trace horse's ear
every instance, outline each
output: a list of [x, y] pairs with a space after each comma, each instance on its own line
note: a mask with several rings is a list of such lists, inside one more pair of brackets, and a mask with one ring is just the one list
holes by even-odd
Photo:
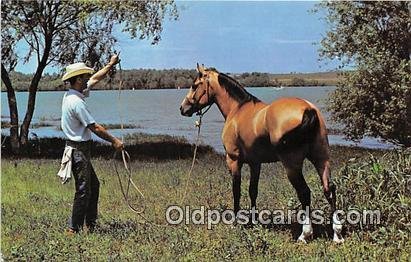
[[205, 70], [204, 67], [204, 65], [200, 66], [197, 62], [197, 71], [201, 74], [203, 74]]

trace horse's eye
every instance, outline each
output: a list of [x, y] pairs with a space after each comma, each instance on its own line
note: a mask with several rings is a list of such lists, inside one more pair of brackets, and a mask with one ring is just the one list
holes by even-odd
[[193, 84], [192, 87], [193, 90], [196, 90], [201, 83], [202, 82], [197, 82]]

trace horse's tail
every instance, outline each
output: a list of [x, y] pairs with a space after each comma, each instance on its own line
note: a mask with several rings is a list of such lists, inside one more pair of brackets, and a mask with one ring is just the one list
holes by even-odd
[[320, 123], [318, 115], [316, 110], [312, 108], [305, 110], [303, 116], [301, 124], [299, 128], [302, 135], [306, 137], [306, 139], [310, 141], [314, 138], [317, 133]]
[[285, 148], [296, 146], [300, 146], [304, 144], [311, 143], [314, 139], [319, 131], [320, 122], [317, 111], [313, 108], [308, 108], [310, 109], [305, 109], [300, 125], [283, 135], [280, 141], [279, 145]]

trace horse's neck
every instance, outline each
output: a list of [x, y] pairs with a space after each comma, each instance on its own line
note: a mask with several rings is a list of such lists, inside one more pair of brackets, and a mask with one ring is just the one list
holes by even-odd
[[221, 89], [215, 96], [215, 102], [217, 105], [225, 120], [232, 113], [238, 109], [239, 105], [240, 104], [225, 91], [226, 90]]

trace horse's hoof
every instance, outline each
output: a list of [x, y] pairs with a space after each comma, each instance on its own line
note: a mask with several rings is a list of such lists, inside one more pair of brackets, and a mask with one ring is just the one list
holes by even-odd
[[307, 242], [304, 238], [300, 236], [297, 240], [297, 243], [307, 244]]
[[304, 224], [302, 228], [302, 232], [297, 241], [299, 242], [306, 243], [308, 242], [306, 241], [313, 238], [313, 229], [311, 223], [308, 224]]
[[305, 235], [305, 236], [301, 234], [302, 235], [298, 237], [297, 242], [298, 243], [300, 243], [307, 244], [309, 240], [313, 240], [313, 236], [312, 234], [310, 235]]
[[312, 232], [305, 232], [305, 233], [304, 235], [304, 231], [299, 237], [297, 240], [297, 242], [301, 242], [302, 243], [307, 244], [308, 239], [309, 240], [312, 240], [313, 239], [313, 235]]
[[339, 244], [343, 244], [344, 242], [345, 241], [343, 237], [338, 235], [339, 234], [334, 234], [333, 241], [334, 243]]

